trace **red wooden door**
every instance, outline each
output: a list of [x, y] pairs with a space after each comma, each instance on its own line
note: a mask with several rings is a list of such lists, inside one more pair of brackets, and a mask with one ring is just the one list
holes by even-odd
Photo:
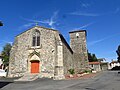
[[32, 61], [31, 64], [31, 73], [39, 73], [39, 62], [37, 61]]

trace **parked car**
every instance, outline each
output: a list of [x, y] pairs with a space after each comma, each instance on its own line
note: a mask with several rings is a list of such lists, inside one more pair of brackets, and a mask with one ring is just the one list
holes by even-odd
[[0, 77], [6, 77], [6, 73], [5, 70], [0, 69]]

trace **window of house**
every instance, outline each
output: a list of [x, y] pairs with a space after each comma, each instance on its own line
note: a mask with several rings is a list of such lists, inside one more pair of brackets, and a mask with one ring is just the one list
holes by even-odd
[[32, 46], [40, 46], [40, 32], [37, 30], [36, 29], [33, 33], [32, 42]]

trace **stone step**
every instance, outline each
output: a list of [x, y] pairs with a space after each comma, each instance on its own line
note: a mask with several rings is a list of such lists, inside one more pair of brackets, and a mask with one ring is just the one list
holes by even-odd
[[38, 74], [25, 74], [24, 76], [14, 81], [32, 81], [37, 79], [38, 78]]

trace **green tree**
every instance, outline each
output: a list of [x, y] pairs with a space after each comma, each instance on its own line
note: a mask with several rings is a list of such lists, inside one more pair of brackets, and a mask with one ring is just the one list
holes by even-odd
[[116, 49], [117, 56], [118, 54], [117, 60], [118, 58], [118, 62], [120, 62], [120, 45], [119, 45], [117, 51]]
[[9, 59], [11, 47], [12, 47], [10, 43], [7, 43], [3, 48], [2, 55], [3, 59], [4, 69], [9, 65]]
[[91, 53], [88, 53], [88, 58], [89, 62], [92, 62], [93, 61]]
[[92, 54], [88, 52], [88, 58], [89, 62], [93, 62], [98, 61], [98, 60], [95, 54]]
[[92, 57], [93, 61], [98, 61], [98, 60], [95, 54], [92, 54]]

